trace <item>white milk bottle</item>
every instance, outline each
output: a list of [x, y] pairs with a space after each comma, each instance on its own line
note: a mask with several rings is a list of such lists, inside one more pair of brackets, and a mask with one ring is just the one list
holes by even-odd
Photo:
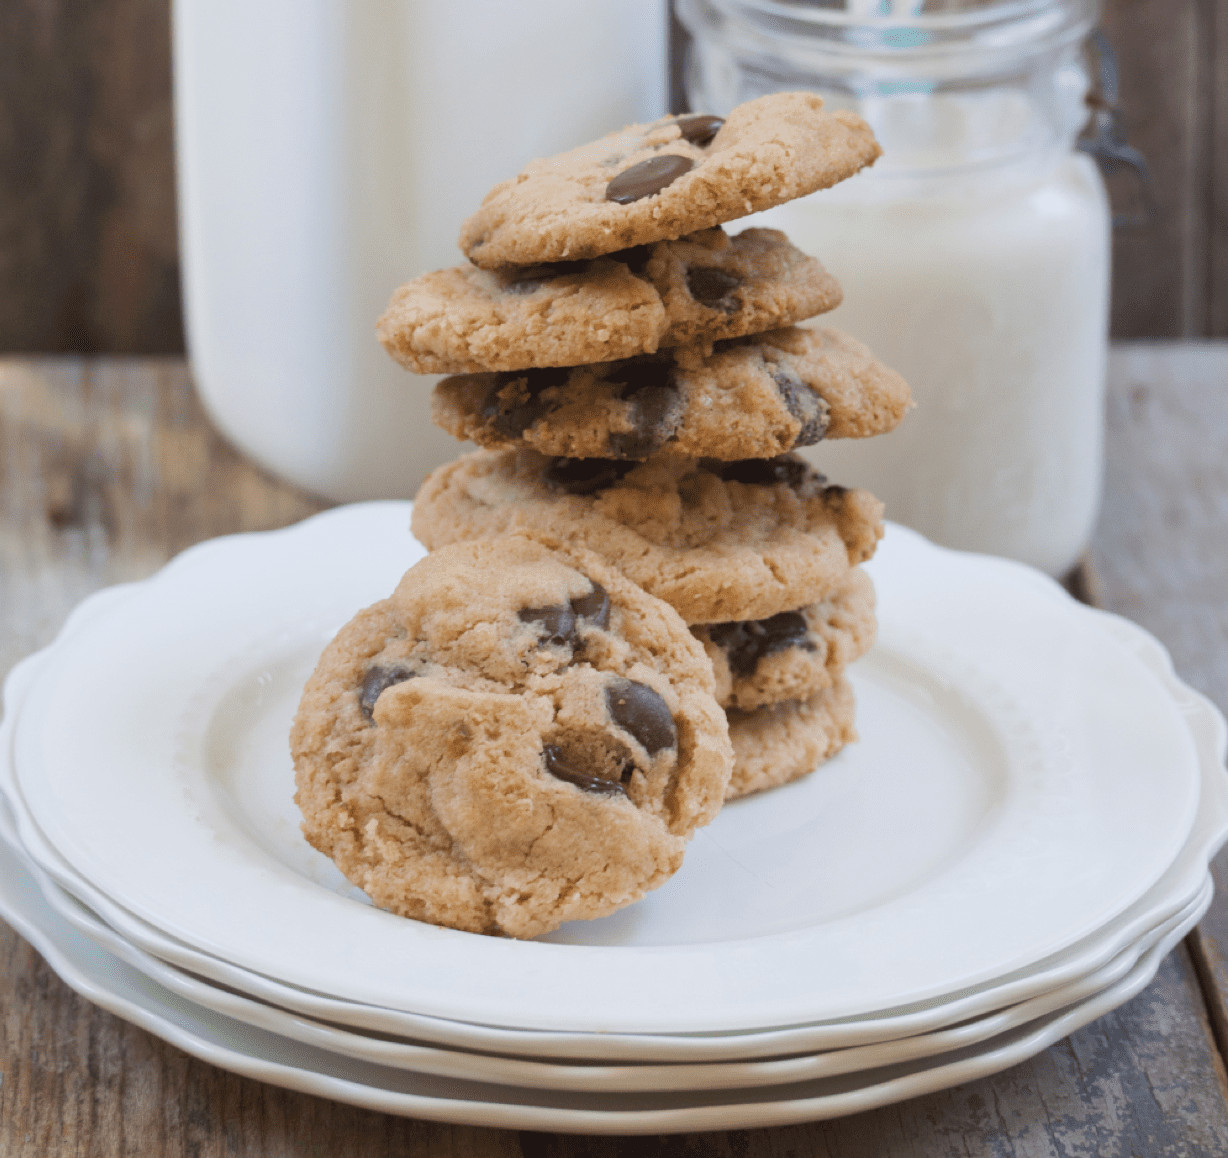
[[886, 502], [888, 515], [949, 546], [1008, 555], [1059, 576], [1074, 564], [1090, 536], [1100, 496], [1108, 314], [1110, 216], [1103, 184], [1093, 162], [1073, 149], [1086, 115], [1087, 79], [1080, 48], [1097, 15], [1094, 0], [954, 0], [796, 4], [770, 0], [681, 0], [679, 10], [692, 36], [687, 98], [693, 110], [719, 112], [766, 91], [807, 87], [822, 92], [831, 107], [852, 107], [871, 123], [885, 152], [874, 167], [843, 184], [746, 221], [784, 229], [798, 246], [820, 258], [844, 287], [844, 305], [822, 319], [851, 332], [909, 380], [917, 406], [894, 433], [873, 440], [822, 443], [806, 452], [835, 481], [869, 487]]
[[455, 244], [460, 225], [492, 185], [514, 175], [527, 161], [665, 112], [665, 0], [173, 0], [177, 156], [186, 320], [193, 371], [200, 396], [217, 427], [257, 462], [300, 485], [337, 500], [411, 496], [424, 475], [459, 449], [429, 418], [430, 377], [410, 375], [387, 356], [374, 337], [374, 325], [395, 286], [427, 270], [464, 261]]

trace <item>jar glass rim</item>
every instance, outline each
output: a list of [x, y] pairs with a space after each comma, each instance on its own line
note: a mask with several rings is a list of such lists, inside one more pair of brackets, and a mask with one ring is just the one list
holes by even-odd
[[857, 34], [856, 50], [903, 56], [967, 49], [974, 52], [988, 46], [1005, 49], [1008, 40], [1015, 49], [1035, 49], [1082, 39], [1091, 30], [1099, 14], [1099, 0], [967, 0], [967, 7], [910, 13], [865, 13], [850, 5], [832, 6], [816, 0], [686, 0], [678, 6], [685, 24], [700, 6], [719, 16], [752, 23], [756, 33], [767, 38], [809, 36], [826, 40], [828, 49], [839, 50], [846, 35]]

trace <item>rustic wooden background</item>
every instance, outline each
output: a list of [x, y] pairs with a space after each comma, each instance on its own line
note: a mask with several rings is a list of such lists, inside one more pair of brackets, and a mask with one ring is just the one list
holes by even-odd
[[[178, 282], [169, 47], [169, 0], [0, 0], [0, 352], [88, 352], [175, 353], [184, 348]], [[1207, 337], [1228, 335], [1228, 100], [1228, 0], [1105, 0], [1104, 25], [1119, 56], [1125, 118], [1130, 138], [1150, 159], [1156, 182], [1158, 213], [1150, 227], [1119, 232], [1115, 242], [1114, 335], [1120, 337]]]

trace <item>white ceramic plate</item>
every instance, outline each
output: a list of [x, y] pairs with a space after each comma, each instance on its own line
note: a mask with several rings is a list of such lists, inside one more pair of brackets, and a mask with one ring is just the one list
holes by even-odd
[[935, 1056], [978, 1043], [1049, 1014], [1069, 1008], [1121, 981], [1153, 946], [1206, 910], [1214, 890], [1209, 876], [1191, 902], [1096, 971], [1041, 996], [934, 1033], [858, 1047], [785, 1058], [692, 1064], [569, 1064], [462, 1051], [368, 1035], [309, 1019], [218, 987], [169, 965], [133, 946], [53, 882], [35, 866], [26, 862], [49, 908], [96, 944], [176, 995], [205, 1008], [290, 1039], [348, 1057], [418, 1073], [541, 1089], [584, 1091], [594, 1093], [683, 1091], [750, 1088], [837, 1076]]
[[[1095, 971], [1032, 999], [940, 1031], [865, 1046], [772, 1060], [678, 1065], [643, 1064], [631, 1065], [563, 1064], [455, 1050], [366, 1035], [304, 1017], [217, 986], [154, 957], [129, 942], [51, 880], [36, 864], [25, 861], [49, 908], [80, 933], [177, 996], [231, 1018], [302, 1043], [372, 1063], [427, 1074], [538, 1089], [574, 1090], [606, 1094], [620, 1092], [748, 1088], [831, 1077], [938, 1055], [971, 1045], [1084, 1001], [1127, 977], [1142, 956], [1177, 927], [1185, 927], [1207, 908], [1213, 889], [1207, 876], [1193, 899]], [[25, 860], [7, 805], [0, 801], [0, 836]], [[6, 724], [17, 706], [16, 686], [5, 689]]]
[[[616, 1058], [643, 1061], [738, 1059], [838, 1049], [917, 1036], [1053, 992], [1084, 983], [1087, 974], [1122, 956], [1155, 925], [1166, 923], [1191, 894], [1205, 888], [1207, 864], [1228, 823], [1228, 781], [1221, 769], [1224, 747], [1223, 720], [1203, 699], [1175, 680], [1162, 650], [1145, 632], [1113, 618], [1105, 622], [1168, 682], [1198, 742], [1203, 774], [1198, 817], [1189, 841], [1170, 870], [1131, 910], [1094, 937], [1033, 973], [933, 1006], [870, 1019], [752, 1034], [675, 1038], [530, 1033], [467, 1025], [347, 1004], [278, 984], [170, 941], [77, 878], [45, 844], [15, 791], [9, 761], [12, 724], [43, 655], [31, 657], [15, 667], [4, 687], [4, 718], [0, 725], [0, 786], [20, 819], [27, 850], [38, 866], [88, 908], [94, 907], [134, 950], [159, 962], [177, 962], [183, 969], [291, 1011], [326, 1020], [468, 1049], [520, 1054], [527, 1057]], [[99, 606], [124, 594], [114, 589], [93, 600], [72, 616], [66, 632], [90, 614], [90, 605]]]
[[296, 1090], [394, 1114], [480, 1126], [592, 1133], [623, 1134], [766, 1127], [829, 1118], [870, 1109], [990, 1074], [1022, 1060], [1132, 997], [1150, 980], [1163, 956], [1188, 929], [1180, 924], [1152, 948], [1123, 980], [1077, 1005], [953, 1054], [861, 1073], [754, 1091], [595, 1095], [561, 1091], [537, 1091], [421, 1075], [348, 1059], [254, 1028], [183, 1000], [77, 933], [44, 904], [35, 884], [7, 843], [0, 840], [0, 915], [39, 950], [54, 970], [81, 995], [197, 1057], [237, 1073]]
[[[1162, 680], [1092, 614], [1023, 567], [939, 550], [894, 527], [873, 567], [880, 594], [881, 643], [859, 667], [861, 742], [807, 781], [731, 806], [694, 841], [683, 871], [650, 899], [608, 920], [568, 927], [555, 944], [500, 941], [416, 924], [370, 909], [297, 835], [284, 737], [300, 686], [325, 638], [357, 607], [385, 594], [414, 553], [404, 504], [372, 504], [333, 511], [289, 530], [202, 545], [58, 642], [17, 728], [17, 772], [30, 810], [74, 870], [133, 913], [194, 948], [283, 981], [345, 999], [446, 1018], [552, 1030], [647, 1033], [751, 1029], [867, 1014], [940, 997], [1026, 968], [1112, 920], [1172, 864], [1193, 819], [1199, 764], [1190, 735]], [[654, 977], [628, 1001], [627, 976]]]

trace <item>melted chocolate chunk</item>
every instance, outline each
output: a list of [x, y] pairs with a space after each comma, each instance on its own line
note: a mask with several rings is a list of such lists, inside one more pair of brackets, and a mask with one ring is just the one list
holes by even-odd
[[826, 478], [801, 459], [788, 454], [771, 459], [749, 459], [724, 462], [710, 459], [701, 460], [701, 467], [725, 481], [737, 482], [749, 485], [778, 485], [783, 484], [795, 489], [809, 484], [824, 485]]
[[682, 138], [701, 147], [709, 143], [724, 124], [724, 118], [712, 115], [693, 115], [679, 118], [676, 122], [680, 130]]
[[569, 375], [566, 367], [498, 373], [482, 405], [481, 418], [498, 433], [513, 438], [522, 436], [527, 429], [553, 409], [553, 405], [541, 397], [548, 388], [562, 385]]
[[661, 154], [634, 165], [615, 176], [607, 185], [605, 199], [621, 204], [627, 204], [658, 193], [694, 166], [690, 158], [676, 154]]
[[365, 673], [359, 695], [360, 712], [368, 721], [372, 721], [375, 704], [380, 695], [389, 687], [416, 677], [418, 673], [403, 665], [374, 665]]
[[738, 303], [730, 295], [741, 283], [741, 278], [716, 268], [692, 267], [686, 273], [687, 286], [693, 298], [702, 304], [711, 308], [720, 308], [726, 312], [732, 312]]
[[662, 750], [675, 747], [677, 742], [676, 725], [666, 702], [654, 689], [632, 680], [619, 678], [612, 681], [606, 688], [607, 709], [614, 722], [637, 740], [651, 756]]
[[796, 647], [813, 652], [815, 646], [809, 637], [809, 632], [804, 615], [798, 611], [786, 611], [762, 620], [734, 622], [710, 625], [707, 630], [711, 639], [726, 652], [731, 669], [740, 677], [750, 676], [762, 658], [780, 651]]
[[794, 444], [796, 446], [813, 445], [823, 438], [829, 424], [829, 405], [789, 369], [781, 365], [773, 365], [768, 368], [787, 410], [802, 424]]
[[670, 360], [660, 360], [649, 357], [632, 359], [614, 365], [607, 375], [607, 380], [617, 385], [617, 398], [628, 403], [633, 430], [612, 432], [609, 437], [609, 451], [615, 458], [644, 459], [661, 447], [672, 435], [681, 417], [681, 398], [673, 381], [674, 363]]
[[576, 617], [588, 621], [599, 629], [606, 629], [609, 623], [610, 603], [608, 592], [599, 584], [594, 582], [591, 591], [585, 595], [571, 599], [571, 609]]
[[626, 796], [623, 783], [594, 775], [578, 767], [563, 749], [553, 744], [544, 744], [543, 749], [544, 760], [547, 771], [552, 775], [588, 792], [616, 796]]
[[548, 465], [543, 473], [543, 479], [549, 484], [572, 494], [583, 495], [594, 493], [614, 485], [637, 466], [635, 462], [606, 459], [582, 459], [556, 458]]
[[531, 293], [549, 281], [556, 278], [583, 271], [588, 265], [587, 261], [580, 260], [506, 268], [500, 271], [503, 288], [508, 292], [520, 295]]
[[592, 589], [586, 594], [572, 599], [569, 604], [552, 605], [538, 608], [526, 608], [519, 611], [518, 616], [522, 622], [537, 625], [543, 636], [543, 643], [560, 646], [576, 646], [577, 619], [583, 619], [602, 630], [608, 627], [610, 604], [608, 594], [600, 584], [593, 583]]
[[526, 608], [519, 611], [518, 616], [522, 622], [538, 625], [544, 636], [544, 643], [562, 646], [571, 646], [574, 640], [576, 616], [571, 605], [561, 604], [537, 608]]

